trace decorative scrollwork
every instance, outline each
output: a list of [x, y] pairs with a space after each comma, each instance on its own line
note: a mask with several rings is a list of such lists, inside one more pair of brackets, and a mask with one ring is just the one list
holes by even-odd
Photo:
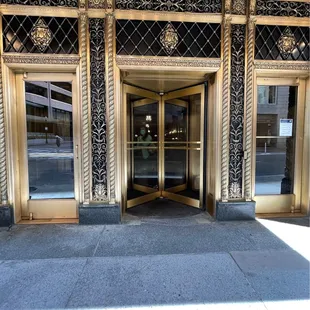
[[88, 3], [89, 8], [93, 8], [100, 9], [98, 8], [102, 9], [106, 8], [106, 0], [89, 0]]
[[53, 6], [72, 7], [78, 7], [78, 0], [0, 0], [0, 4], [8, 4], [15, 5], [13, 4], [20, 5], [25, 5], [44, 6]]
[[5, 131], [4, 108], [3, 96], [2, 79], [2, 75], [1, 60], [0, 63], [0, 204], [6, 204], [7, 202], [7, 179], [6, 158], [6, 150]]
[[168, 23], [162, 32], [160, 36], [160, 41], [163, 46], [169, 55], [173, 52], [177, 45], [179, 40], [178, 38], [178, 34], [177, 32], [171, 23]]
[[105, 46], [104, 19], [95, 19], [89, 19], [90, 39], [90, 69], [91, 75], [90, 79], [91, 91], [91, 104], [92, 126], [92, 169], [93, 191], [93, 201], [108, 201], [107, 192], [107, 145], [106, 122], [106, 108], [105, 85]]
[[243, 150], [243, 132], [244, 110], [244, 87], [245, 65], [245, 25], [234, 24], [232, 28], [231, 63], [231, 75], [230, 98], [230, 132], [229, 151], [230, 149], [229, 158], [230, 158], [229, 165], [229, 178], [230, 198], [242, 198], [242, 184]]
[[194, 1], [182, 0], [116, 0], [116, 8], [126, 10], [147, 10], [158, 11], [181, 12], [209, 13], [221, 13], [222, 9], [222, 0], [198, 0]]
[[30, 37], [34, 44], [41, 52], [45, 51], [52, 40], [52, 33], [51, 31], [43, 19], [39, 18], [33, 27], [30, 33]]
[[300, 2], [273, 0], [257, 0], [256, 14], [258, 15], [271, 16], [279, 16], [302, 17], [309, 17], [310, 15], [310, 3], [304, 2]]
[[285, 70], [310, 71], [310, 64], [309, 62], [301, 61], [266, 61], [256, 60], [254, 63], [255, 68], [259, 70], [265, 69], [276, 70]]
[[296, 38], [288, 26], [283, 32], [277, 43], [278, 48], [284, 59], [287, 59], [289, 56], [294, 50], [297, 42], [296, 43]]
[[244, 15], [246, 12], [246, 5], [245, 0], [232, 0], [232, 12], [233, 14]]

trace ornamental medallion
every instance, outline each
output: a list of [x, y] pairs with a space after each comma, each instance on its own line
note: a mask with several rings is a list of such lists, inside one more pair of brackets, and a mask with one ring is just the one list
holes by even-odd
[[296, 46], [296, 39], [294, 35], [291, 31], [289, 27], [287, 27], [277, 42], [277, 46], [280, 52], [285, 59], [289, 57], [289, 56], [294, 50]]
[[42, 52], [44, 52], [49, 45], [52, 40], [52, 35], [51, 31], [43, 19], [39, 18], [36, 23], [33, 27], [30, 34], [30, 37], [36, 47]]
[[160, 41], [162, 45], [168, 54], [171, 55], [174, 50], [176, 47], [179, 41], [177, 32], [173, 25], [170, 23], [168, 23], [163, 30], [160, 36]]

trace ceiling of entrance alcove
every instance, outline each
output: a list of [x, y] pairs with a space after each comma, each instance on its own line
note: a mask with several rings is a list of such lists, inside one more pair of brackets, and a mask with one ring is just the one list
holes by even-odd
[[127, 70], [122, 72], [123, 76], [123, 81], [135, 86], [147, 89], [157, 92], [164, 92], [164, 93], [178, 89], [184, 88], [204, 82], [206, 73], [205, 71], [197, 71], [193, 72], [185, 71], [148, 71], [144, 70], [138, 71], [133, 71]]

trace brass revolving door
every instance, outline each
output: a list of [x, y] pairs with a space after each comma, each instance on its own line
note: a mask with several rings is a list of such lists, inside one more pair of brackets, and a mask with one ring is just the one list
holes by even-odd
[[127, 209], [161, 197], [167, 198], [193, 207], [203, 208], [204, 186], [204, 121], [205, 84], [199, 85], [161, 95], [151, 91], [123, 84], [124, 118], [123, 136], [124, 148], [124, 169], [123, 174], [124, 178], [123, 197]]

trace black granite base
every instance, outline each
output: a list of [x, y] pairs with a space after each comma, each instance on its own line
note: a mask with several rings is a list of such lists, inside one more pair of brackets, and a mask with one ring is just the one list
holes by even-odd
[[0, 227], [10, 227], [14, 222], [13, 212], [13, 208], [11, 206], [7, 205], [0, 205]]
[[215, 216], [216, 220], [221, 221], [245, 220], [254, 220], [255, 218], [255, 207], [256, 203], [255, 201], [251, 201], [225, 202], [217, 201], [216, 206], [216, 214]]
[[79, 210], [79, 224], [86, 225], [98, 225], [115, 224], [119, 224], [121, 221], [121, 210], [120, 205], [116, 204], [112, 205], [113, 204], [97, 204], [93, 203], [95, 204], [80, 205]]

